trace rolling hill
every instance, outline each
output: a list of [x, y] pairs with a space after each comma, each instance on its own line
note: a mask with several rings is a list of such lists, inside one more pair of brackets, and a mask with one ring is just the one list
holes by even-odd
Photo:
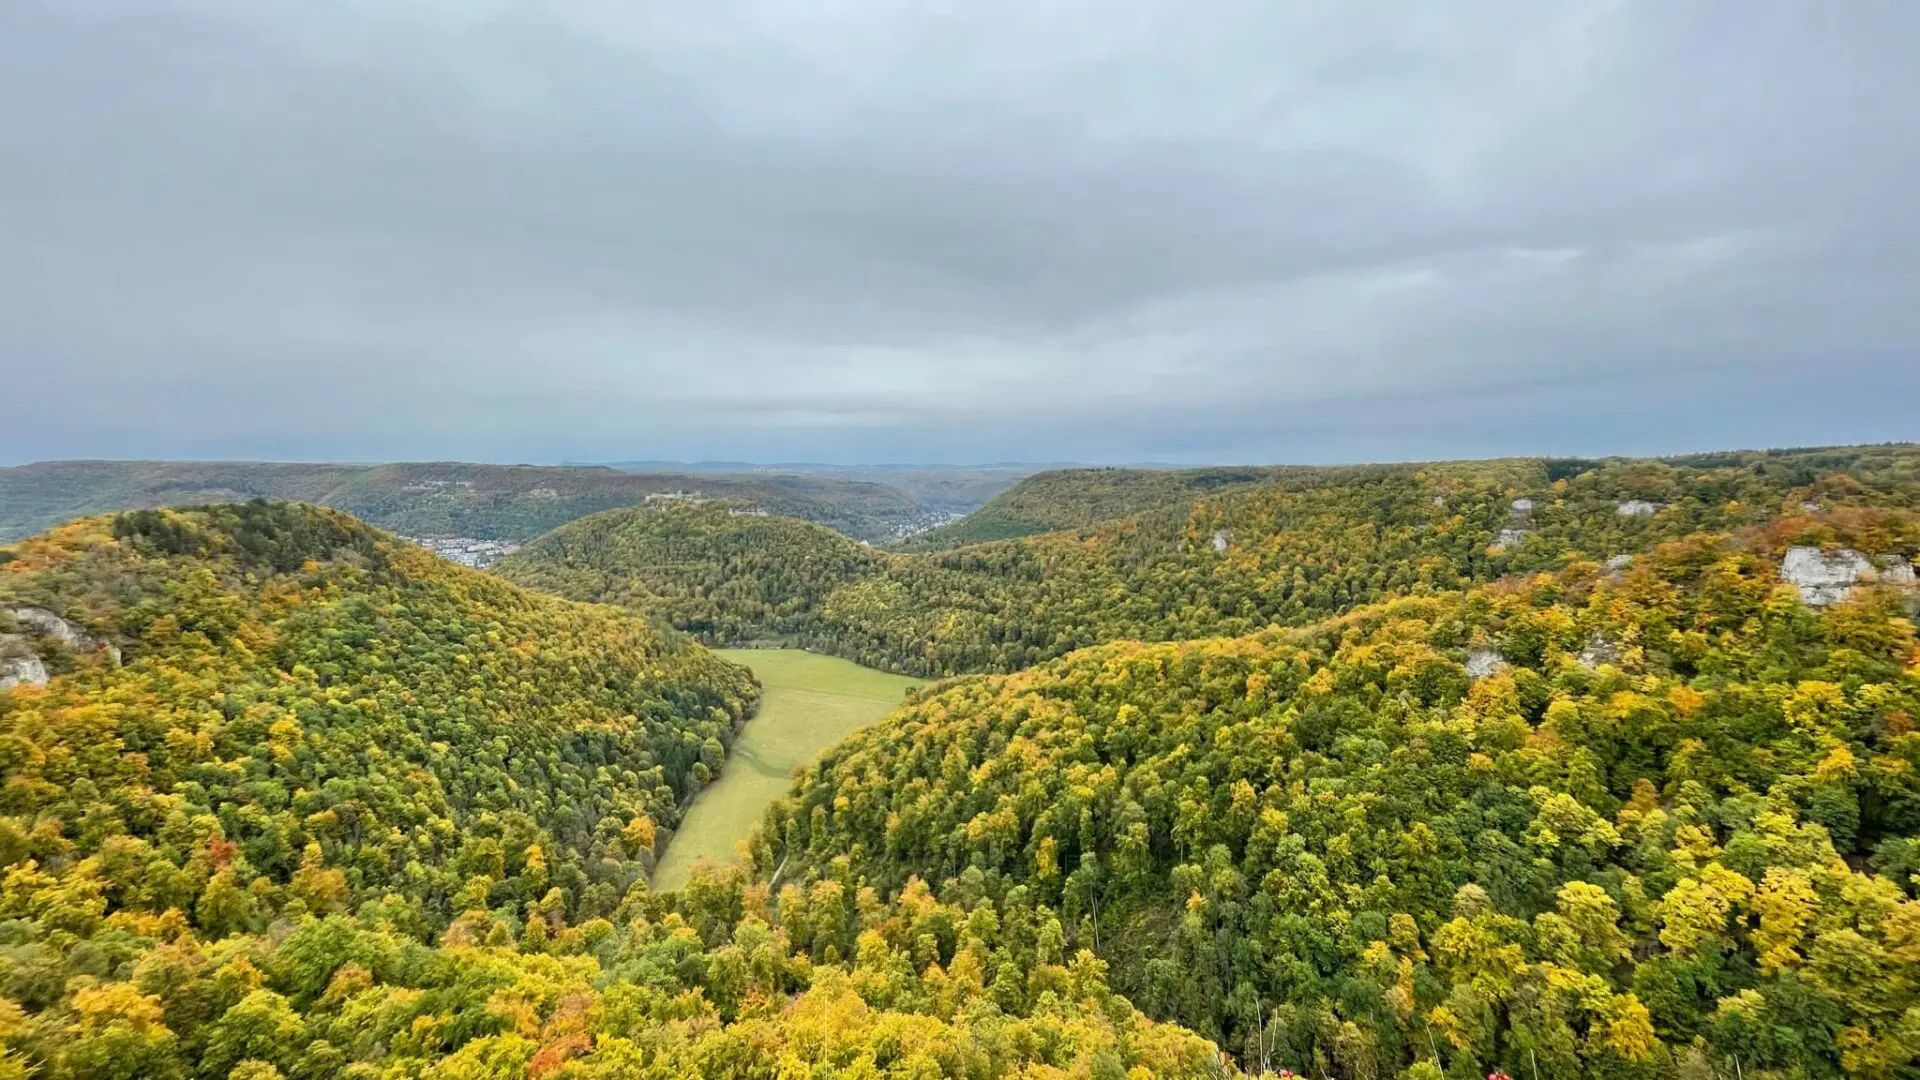
[[669, 504], [620, 509], [590, 516], [549, 533], [494, 567], [493, 571], [519, 584], [575, 598], [624, 605], [717, 644], [781, 643], [826, 648], [831, 642], [820, 636], [819, 603], [834, 589], [884, 571], [889, 557], [830, 529], [792, 518], [744, 513], [736, 506], [717, 504]]
[[1107, 988], [1100, 960], [1062, 952], [1056, 926], [1017, 904], [946, 903], [915, 887], [883, 899], [815, 874], [803, 894], [753, 883], [739, 874], [696, 876], [681, 893], [651, 893], [644, 872], [683, 805], [713, 774], [758, 691], [746, 670], [614, 608], [581, 606], [454, 566], [331, 509], [258, 503], [92, 517], [0, 550], [0, 1076], [225, 1080], [833, 1075], [1235, 1075], [1205, 1039], [1147, 1019]]
[[693, 474], [796, 475], [828, 477], [877, 483], [903, 490], [928, 508], [942, 512], [964, 514], [977, 509], [994, 497], [1029, 476], [1063, 466], [1020, 463], [965, 465], [841, 465], [808, 463], [697, 462], [641, 461], [609, 463], [611, 467], [641, 473]]
[[[122, 835], [142, 844], [121, 888], [130, 896], [209, 882], [144, 876], [169, 805], [237, 847], [226, 864], [242, 889], [256, 874], [283, 884], [311, 850], [345, 876], [344, 904], [357, 905], [403, 883], [426, 902], [416, 915], [443, 925], [490, 835], [514, 877], [530, 845], [545, 850], [544, 879], [564, 883], [589, 909], [618, 898], [647, 852], [620, 848], [617, 832], [638, 816], [670, 829], [681, 805], [717, 770], [736, 727], [758, 698], [750, 674], [685, 639], [609, 609], [571, 604], [436, 560], [333, 510], [263, 503], [87, 519], [7, 549], [0, 570], [0, 607], [13, 613], [12, 644], [32, 649], [50, 685], [16, 687], [0, 706], [0, 725], [34, 752], [8, 761], [8, 813], [51, 822], [66, 813], [93, 816], [96, 840]], [[96, 853], [85, 844], [61, 854], [76, 861]]]
[[[903, 550], [928, 551], [1055, 531], [1086, 528], [1105, 522], [1151, 512], [1178, 510], [1203, 497], [1260, 487], [1300, 490], [1355, 482], [1378, 472], [1380, 466], [1257, 466], [1194, 468], [1076, 468], [1039, 472], [999, 493], [962, 520], [918, 535]], [[1439, 462], [1416, 466], [1438, 474], [1465, 470], [1482, 475], [1509, 466], [1516, 483], [1534, 483], [1542, 473], [1548, 482], [1600, 469], [1643, 463], [1682, 469], [1747, 469], [1766, 475], [1780, 485], [1809, 484], [1822, 475], [1846, 471], [1893, 472], [1914, 481], [1912, 446], [1890, 446], [1718, 452], [1649, 459], [1513, 459], [1497, 462]]]
[[778, 514], [815, 521], [858, 538], [879, 541], [924, 522], [937, 513], [899, 489], [879, 483], [828, 476], [642, 473], [592, 466], [508, 466], [462, 463], [420, 463], [377, 465], [247, 463], [63, 461], [0, 468], [0, 542], [19, 538], [73, 518], [120, 510], [263, 498], [317, 503], [341, 509], [380, 527], [408, 536], [524, 540], [587, 514], [681, 492], [734, 500]]
[[[90, 517], [0, 551], [0, 1074], [203, 1078], [890, 1075], [1459, 1077], [1901, 1077], [1920, 1064], [1920, 732], [1914, 560], [1920, 553], [1920, 454], [1908, 446], [1654, 461], [1512, 461], [1373, 467], [1226, 485], [1071, 529], [914, 555], [880, 552], [822, 526], [725, 502], [668, 501], [589, 515], [530, 543], [501, 575], [618, 607], [583, 605], [448, 564], [332, 509], [259, 503]], [[662, 622], [715, 641], [787, 642], [946, 678], [818, 760], [749, 840], [750, 866], [694, 873], [681, 890], [654, 893], [644, 874], [690, 798], [711, 781], [759, 693], [751, 677]]]
[[[767, 818], [755, 858], [799, 887], [820, 873], [886, 894], [924, 882], [938, 895], [1020, 903], [1057, 916], [1068, 948], [1089, 948], [1112, 965], [1114, 985], [1148, 1012], [1218, 1039], [1251, 1071], [1285, 1067], [1310, 1076], [1904, 1076], [1920, 1061], [1920, 656], [1911, 568], [1920, 544], [1920, 515], [1865, 508], [1815, 520], [1798, 514], [1741, 533], [1688, 535], [1653, 547], [1622, 572], [1588, 560], [1495, 586], [1392, 600], [1301, 629], [1175, 643], [1099, 645], [1015, 675], [957, 679], [832, 751]], [[1783, 581], [1780, 568], [1821, 549], [1890, 558], [1884, 583], [1854, 586], [1842, 600]]]
[[[1779, 516], [1920, 507], [1920, 448], [1898, 446], [1654, 460], [1575, 462], [1534, 459], [1296, 471], [1275, 482], [1225, 485], [1213, 495], [1182, 491], [1166, 506], [1082, 528], [914, 554], [871, 552], [828, 532], [705, 508], [688, 517], [655, 509], [584, 519], [541, 538], [498, 567], [501, 574], [579, 599], [635, 603], [720, 644], [780, 639], [906, 674], [933, 676], [1018, 669], [1092, 644], [1125, 639], [1157, 641], [1244, 634], [1272, 625], [1304, 625], [1390, 596], [1463, 587], [1516, 574], [1629, 555], [1692, 533], [1761, 527]], [[1113, 506], [1111, 475], [1075, 472], [1049, 481], [1081, 507]], [[1118, 490], [1169, 492], [1126, 482]]]
[[1011, 539], [1054, 531], [1085, 528], [1107, 521], [1179, 506], [1201, 496], [1293, 478], [1296, 483], [1330, 479], [1352, 471], [1340, 468], [1238, 467], [1188, 469], [1106, 468], [1057, 469], [1030, 476], [993, 497], [963, 519], [917, 536], [904, 550], [931, 551], [995, 540]]

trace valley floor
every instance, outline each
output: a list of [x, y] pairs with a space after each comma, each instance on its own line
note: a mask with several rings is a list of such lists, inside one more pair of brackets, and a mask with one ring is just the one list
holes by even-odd
[[657, 889], [675, 889], [684, 884], [695, 862], [730, 860], [771, 802], [787, 792], [793, 770], [900, 705], [904, 692], [919, 681], [874, 670], [840, 659], [793, 649], [720, 649], [721, 655], [752, 669], [765, 688], [762, 707], [736, 740], [720, 778], [696, 800], [656, 870], [652, 884]]

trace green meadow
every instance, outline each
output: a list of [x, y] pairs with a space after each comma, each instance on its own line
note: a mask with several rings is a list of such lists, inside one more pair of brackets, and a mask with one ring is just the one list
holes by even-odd
[[793, 770], [900, 705], [905, 691], [919, 681], [866, 668], [848, 661], [792, 649], [719, 649], [722, 656], [751, 668], [764, 687], [763, 704], [735, 742], [720, 778], [698, 797], [657, 868], [652, 881], [655, 889], [675, 889], [684, 884], [693, 865], [703, 860], [718, 862], [731, 860], [768, 805], [787, 791]]

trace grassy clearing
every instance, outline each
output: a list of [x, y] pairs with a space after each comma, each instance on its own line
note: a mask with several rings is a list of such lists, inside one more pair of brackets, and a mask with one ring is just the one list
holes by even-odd
[[657, 889], [680, 888], [696, 861], [729, 861], [769, 804], [787, 791], [793, 770], [900, 705], [904, 692], [919, 680], [876, 671], [839, 659], [792, 649], [719, 650], [725, 657], [751, 668], [764, 686], [763, 705], [735, 743], [719, 780], [699, 797], [657, 868], [652, 882]]

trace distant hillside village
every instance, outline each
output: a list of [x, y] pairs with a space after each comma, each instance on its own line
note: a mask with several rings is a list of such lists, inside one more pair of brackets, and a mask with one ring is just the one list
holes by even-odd
[[450, 561], [473, 568], [484, 568], [518, 551], [522, 545], [516, 542], [459, 537], [449, 538], [426, 538], [403, 536], [400, 538], [432, 552]]
[[[961, 519], [965, 514], [956, 512], [934, 510], [926, 513], [911, 521], [897, 523], [892, 526], [888, 539], [892, 541], [904, 541]], [[713, 501], [736, 501], [724, 499], [717, 500], [697, 492], [678, 490], [647, 495], [644, 500], [647, 505], [670, 507], [678, 505], [699, 505]], [[740, 503], [729, 508], [730, 516], [738, 517], [745, 516], [765, 517], [770, 515], [766, 509]], [[873, 546], [869, 541], [861, 540], [862, 545]]]

